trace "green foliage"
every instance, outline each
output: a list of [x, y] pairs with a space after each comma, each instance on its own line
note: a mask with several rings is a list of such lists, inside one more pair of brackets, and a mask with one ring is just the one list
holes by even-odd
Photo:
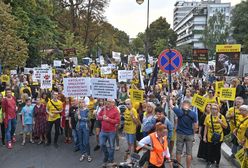
[[236, 5], [232, 12], [232, 25], [234, 29], [233, 32], [233, 36], [237, 43], [242, 44], [242, 52], [247, 53], [248, 53], [248, 31], [247, 27], [248, 23], [248, 0], [244, 0], [246, 1], [242, 1], [240, 4]]
[[0, 40], [1, 38], [0, 45], [0, 60], [2, 65], [7, 65], [11, 67], [9, 68], [13, 68], [17, 66], [24, 66], [26, 62], [26, 60], [28, 56], [27, 51], [28, 51], [27, 47], [27, 43], [19, 37], [17, 31], [20, 24], [20, 23], [17, 18], [12, 15], [11, 14], [11, 8], [7, 5], [0, 1], [0, 21], [1, 25], [0, 30]]
[[226, 44], [227, 40], [228, 36], [229, 37], [230, 26], [227, 21], [226, 23], [225, 16], [225, 15], [219, 12], [214, 15], [208, 20], [208, 24], [205, 29], [203, 33], [203, 38], [201, 39], [203, 42], [206, 48], [208, 49], [209, 53], [210, 60], [215, 58], [215, 52], [217, 43], [218, 44]]
[[191, 60], [193, 47], [191, 46], [193, 45], [187, 44], [185, 45], [183, 45], [176, 47], [176, 51], [177, 50], [182, 54], [183, 58], [183, 60], [186, 60], [184, 62]]

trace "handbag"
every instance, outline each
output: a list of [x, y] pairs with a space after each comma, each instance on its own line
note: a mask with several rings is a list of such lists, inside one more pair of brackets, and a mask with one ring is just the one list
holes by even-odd
[[213, 134], [211, 138], [212, 143], [216, 144], [220, 142], [221, 136], [221, 134], [215, 132], [214, 129], [213, 118], [211, 114], [211, 122]]

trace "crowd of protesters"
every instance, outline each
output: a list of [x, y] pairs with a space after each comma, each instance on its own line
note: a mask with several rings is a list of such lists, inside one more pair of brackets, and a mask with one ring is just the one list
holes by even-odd
[[[127, 147], [125, 155], [127, 159], [130, 153], [145, 150], [140, 162], [140, 166], [157, 167], [164, 167], [165, 159], [169, 161], [175, 158], [180, 164], [182, 155], [186, 155], [186, 167], [190, 168], [193, 157], [192, 150], [196, 138], [200, 139], [199, 149], [197, 157], [205, 160], [209, 167], [219, 167], [221, 156], [221, 144], [227, 139], [232, 147], [233, 158], [241, 148], [245, 149], [244, 158], [248, 158], [248, 81], [248, 77], [227, 79], [215, 77], [215, 79], [210, 81], [193, 77], [187, 70], [172, 76], [172, 82], [167, 81], [167, 75], [159, 72], [148, 75], [141, 71], [145, 88], [140, 87], [140, 76], [138, 67], [126, 66], [118, 69], [130, 69], [134, 71], [134, 78], [130, 81], [118, 83], [117, 99], [97, 99], [93, 97], [84, 97], [80, 99], [70, 97], [68, 98], [63, 95], [63, 77], [96, 77], [117, 79], [117, 70], [113, 70], [110, 75], [101, 75], [99, 66], [93, 63], [89, 66], [83, 66], [79, 69], [57, 71], [53, 76], [53, 89], [40, 89], [39, 84], [32, 79], [32, 72], [25, 74], [21, 72], [16, 75], [10, 75], [6, 72], [11, 78], [8, 82], [2, 82], [0, 95], [1, 105], [0, 117], [2, 144], [11, 149], [15, 146], [17, 133], [15, 132], [17, 124], [21, 124], [23, 140], [20, 145], [25, 145], [28, 136], [30, 143], [44, 144], [49, 147], [52, 143], [56, 148], [64, 146], [58, 144], [58, 137], [63, 134], [65, 144], [73, 144], [73, 151], [80, 151], [79, 161], [87, 160], [89, 163], [95, 159], [92, 150], [103, 150], [103, 163], [114, 163], [115, 151], [120, 150], [119, 139], [120, 133], [125, 133]], [[236, 98], [234, 102], [220, 100], [215, 89], [215, 81], [224, 81], [224, 87], [236, 87]], [[194, 94], [203, 96], [209, 100], [204, 112], [191, 105]], [[143, 102], [136, 102], [131, 99], [129, 89], [145, 90]], [[92, 148], [90, 138], [96, 138], [97, 145]], [[53, 142], [51, 137], [53, 125], [55, 129]]]

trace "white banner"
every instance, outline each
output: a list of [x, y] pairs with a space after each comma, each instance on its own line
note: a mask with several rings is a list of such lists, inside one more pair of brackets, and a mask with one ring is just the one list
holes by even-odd
[[105, 79], [97, 78], [93, 78], [91, 79], [92, 89], [92, 96], [95, 98], [104, 98], [102, 99], [109, 98], [116, 99], [117, 97], [117, 87], [116, 80], [114, 79]]
[[51, 89], [52, 87], [52, 70], [51, 69], [47, 72], [49, 73], [41, 73], [40, 83], [41, 85], [41, 89]]
[[80, 77], [82, 78], [63, 78], [64, 90], [64, 95], [67, 97], [75, 97], [86, 96], [90, 96], [91, 93], [90, 88], [90, 78], [84, 78]]
[[116, 65], [114, 64], [108, 64], [108, 68], [109, 67], [112, 69], [116, 69]]
[[16, 75], [17, 74], [17, 70], [10, 70], [10, 74], [12, 75]]
[[30, 73], [28, 72], [34, 69], [32, 68], [24, 68], [24, 73], [25, 75]]
[[107, 67], [101, 67], [101, 74], [103, 75], [107, 75], [112, 73], [112, 69], [110, 67], [106, 66]]
[[133, 78], [133, 71], [131, 70], [118, 70], [118, 81], [120, 82], [121, 81], [125, 81], [130, 79], [131, 81]]
[[52, 69], [48, 68], [34, 68], [33, 71], [33, 81], [40, 81], [42, 73], [43, 74], [48, 74], [50, 70], [52, 73]]
[[120, 52], [116, 52], [112, 51], [112, 58], [114, 58], [116, 60], [121, 60], [121, 53]]
[[54, 60], [53, 65], [55, 67], [61, 67], [61, 63], [62, 65], [61, 60]]

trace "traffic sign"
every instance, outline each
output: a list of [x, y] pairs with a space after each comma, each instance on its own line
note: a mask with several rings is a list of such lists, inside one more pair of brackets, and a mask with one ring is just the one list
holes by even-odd
[[179, 71], [182, 66], [183, 59], [181, 53], [179, 51], [172, 49], [165, 49], [159, 56], [158, 61], [159, 67], [163, 72], [167, 73], [172, 72], [170, 73], [174, 73], [178, 71]]

